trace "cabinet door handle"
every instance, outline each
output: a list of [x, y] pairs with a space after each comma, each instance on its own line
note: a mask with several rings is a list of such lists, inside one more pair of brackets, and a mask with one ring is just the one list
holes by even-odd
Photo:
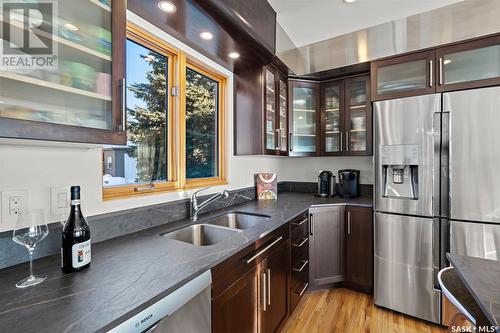
[[305, 237], [303, 240], [298, 243], [294, 243], [293, 242], [292, 247], [299, 247], [299, 248], [303, 246], [308, 240], [308, 237]]
[[298, 268], [294, 267], [293, 270], [293, 271], [300, 272], [307, 266], [308, 262], [308, 260], [303, 260], [302, 263], [303, 264], [299, 267]]
[[313, 223], [314, 225], [313, 221], [314, 223], [313, 218], [313, 214], [310, 214], [309, 232], [311, 236], [313, 236], [314, 230]]
[[302, 289], [299, 293], [296, 293], [300, 296], [302, 296], [307, 289], [309, 285], [309, 283], [306, 283]]
[[121, 93], [120, 99], [122, 115], [122, 119], [121, 130], [124, 131], [126, 130], [126, 80], [127, 79], [124, 78], [120, 79], [118, 85], [119, 83], [120, 95]]
[[267, 304], [266, 300], [267, 296], [267, 286], [266, 273], [262, 273], [261, 278], [260, 284], [261, 292], [261, 303], [263, 308], [263, 312], [267, 310]]
[[343, 150], [343, 132], [340, 132], [340, 152], [344, 151]]
[[271, 304], [271, 271], [268, 267], [266, 276], [267, 278], [267, 305], [270, 306]]
[[351, 233], [351, 216], [350, 212], [347, 212], [347, 230], [348, 228], [347, 232], [349, 236]]
[[290, 151], [293, 151], [293, 133], [290, 133], [289, 136], [290, 136], [289, 143], [290, 147]]
[[349, 151], [349, 131], [346, 131], [346, 151]]
[[307, 222], [308, 220], [307, 218], [305, 219], [300, 222], [292, 222], [292, 224], [296, 226], [300, 226]]
[[430, 60], [429, 63], [429, 86], [432, 87], [433, 85], [433, 60]]
[[441, 58], [439, 58], [439, 85], [442, 85], [443, 83], [443, 59]]
[[248, 264], [253, 261], [258, 257], [263, 254], [276, 244], [283, 239], [283, 236], [280, 236], [274, 241], [270, 244], [261, 250], [257, 252], [257, 253], [247, 260], [246, 261], [247, 265]]
[[276, 135], [275, 144], [275, 148], [277, 151], [280, 147], [280, 141], [279, 143], [280, 137], [280, 129], [276, 129], [275, 131]]

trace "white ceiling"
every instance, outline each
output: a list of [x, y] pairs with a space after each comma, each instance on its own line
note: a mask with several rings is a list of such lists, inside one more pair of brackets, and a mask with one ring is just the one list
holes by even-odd
[[268, 0], [277, 13], [277, 20], [295, 44], [298, 47], [313, 43], [373, 26], [438, 8], [459, 2], [464, 0], [358, 0], [353, 3], [347, 4], [340, 0]]

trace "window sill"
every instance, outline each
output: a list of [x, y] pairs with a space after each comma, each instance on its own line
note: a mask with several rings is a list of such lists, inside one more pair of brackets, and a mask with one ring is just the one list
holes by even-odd
[[180, 187], [175, 183], [162, 183], [150, 185], [148, 184], [119, 186], [113, 187], [103, 188], [103, 193], [102, 197], [104, 201], [123, 199], [146, 196], [149, 196], [167, 193], [183, 191], [200, 188], [211, 186], [227, 185], [228, 184], [227, 180], [220, 178], [203, 178], [205, 179], [187, 180], [184, 186]]

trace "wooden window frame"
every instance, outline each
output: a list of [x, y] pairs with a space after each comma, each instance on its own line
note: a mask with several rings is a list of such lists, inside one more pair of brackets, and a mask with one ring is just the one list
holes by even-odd
[[[103, 200], [130, 198], [138, 196], [151, 195], [169, 192], [180, 191], [202, 187], [227, 184], [227, 178], [226, 105], [226, 92], [228, 78], [224, 75], [196, 59], [187, 57], [186, 53], [170, 45], [166, 42], [134, 24], [128, 23], [126, 38], [167, 57], [168, 61], [167, 95], [168, 101], [167, 116], [169, 120], [167, 124], [168, 135], [167, 140], [167, 181], [148, 184], [136, 184], [120, 185], [109, 187], [103, 187]], [[216, 177], [192, 179], [186, 179], [186, 147], [185, 143], [186, 131], [186, 68], [190, 68], [218, 82], [218, 134], [218, 172]], [[178, 96], [172, 96], [171, 91], [172, 87], [177, 87]], [[102, 158], [100, 163], [104, 163]]]
[[197, 59], [185, 59], [185, 65], [182, 66], [183, 72], [182, 80], [183, 84], [182, 91], [185, 92], [186, 86], [186, 70], [189, 68], [217, 82], [218, 84], [218, 103], [217, 126], [218, 159], [217, 160], [217, 176], [213, 177], [189, 179], [186, 178], [186, 146], [185, 142], [186, 132], [186, 97], [185, 93], [182, 94], [181, 105], [181, 117], [180, 121], [181, 127], [181, 135], [183, 142], [180, 148], [181, 152], [180, 155], [182, 160], [183, 168], [181, 169], [184, 173], [182, 178], [183, 182], [182, 187], [188, 189], [227, 184], [226, 155], [226, 97], [225, 93], [227, 86], [227, 78], [223, 75], [217, 72], [196, 60]]

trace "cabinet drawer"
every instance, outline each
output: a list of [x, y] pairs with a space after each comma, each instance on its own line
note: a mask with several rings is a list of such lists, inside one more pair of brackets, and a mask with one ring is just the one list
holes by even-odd
[[307, 260], [301, 260], [293, 264], [291, 271], [291, 281], [290, 285], [292, 289], [292, 291], [297, 289], [299, 286], [304, 284], [304, 283], [309, 281], [309, 261]]
[[212, 289], [213, 293], [211, 297], [215, 297], [223, 292], [238, 280], [242, 276], [254, 267], [283, 243], [289, 239], [289, 224], [284, 225], [270, 234], [260, 239], [216, 266], [212, 270], [212, 276], [213, 280]]
[[309, 287], [309, 283], [308, 281], [300, 284], [293, 289], [292, 289], [291, 293], [290, 304], [290, 313], [292, 313]]
[[292, 220], [290, 224], [291, 224], [291, 240], [292, 244], [298, 242], [296, 241], [302, 240], [308, 236], [309, 226], [308, 215], [307, 211], [306, 213], [301, 214]]
[[309, 259], [309, 240], [308, 238], [304, 238], [303, 240], [292, 243], [291, 250], [291, 260], [292, 268], [296, 262], [300, 260], [305, 260]]

